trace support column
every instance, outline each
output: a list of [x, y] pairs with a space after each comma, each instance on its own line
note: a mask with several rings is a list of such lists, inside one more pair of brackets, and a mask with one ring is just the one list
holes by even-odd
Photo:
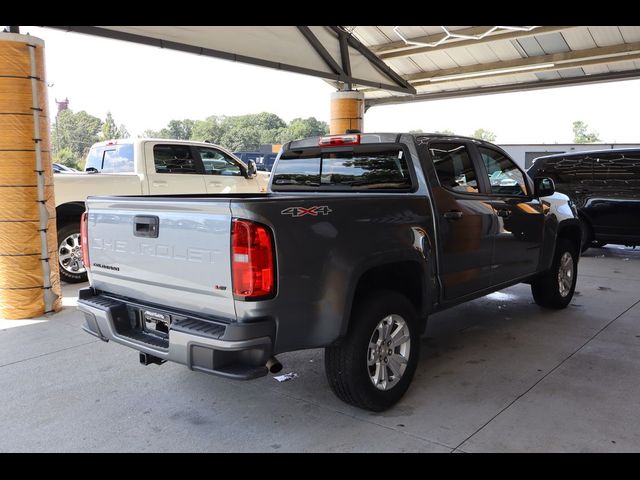
[[58, 267], [54, 192], [50, 153], [48, 110], [44, 65], [44, 42], [38, 38], [14, 33], [0, 33], [0, 318], [9, 319], [28, 318], [59, 310], [61, 297]]
[[356, 129], [363, 132], [364, 102], [364, 93], [353, 91], [339, 91], [331, 94], [330, 135], [343, 134], [349, 129]]

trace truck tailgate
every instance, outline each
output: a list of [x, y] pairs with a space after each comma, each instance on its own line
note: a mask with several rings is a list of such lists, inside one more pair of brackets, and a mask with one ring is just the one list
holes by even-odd
[[[235, 320], [230, 261], [230, 241], [231, 217], [229, 199], [221, 198], [194, 199], [164, 198], [101, 197], [87, 199], [90, 274], [93, 287], [101, 291], [149, 303]], [[157, 232], [152, 231], [157, 221]]]

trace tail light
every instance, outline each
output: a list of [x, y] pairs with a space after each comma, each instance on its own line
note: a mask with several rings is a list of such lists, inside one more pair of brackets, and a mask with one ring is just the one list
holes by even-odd
[[233, 285], [233, 292], [235, 296], [245, 300], [252, 300], [272, 296], [275, 291], [274, 245], [270, 229], [267, 227], [248, 220], [233, 219], [232, 223], [231, 242], [232, 246], [231, 257]]
[[80, 244], [82, 252], [82, 257], [85, 268], [89, 271], [90, 265], [89, 259], [88, 236], [88, 214], [85, 210], [81, 217], [80, 228]]
[[321, 137], [319, 141], [319, 146], [334, 146], [351, 145], [355, 145], [360, 144], [360, 134], [349, 134], [347, 135], [338, 135]]

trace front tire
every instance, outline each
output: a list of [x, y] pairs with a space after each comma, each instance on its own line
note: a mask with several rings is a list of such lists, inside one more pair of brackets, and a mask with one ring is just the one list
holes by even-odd
[[534, 280], [531, 284], [531, 288], [534, 300], [539, 305], [543, 307], [557, 309], [563, 309], [570, 303], [574, 293], [577, 279], [577, 268], [578, 256], [577, 249], [568, 239], [559, 239], [557, 245], [551, 268], [548, 272]]
[[338, 344], [325, 349], [325, 372], [331, 388], [338, 398], [352, 405], [376, 412], [386, 410], [400, 400], [409, 387], [418, 362], [420, 344], [418, 327], [419, 323], [414, 307], [406, 297], [393, 291], [376, 291], [358, 301], [354, 308], [350, 321], [350, 329], [346, 337]]
[[80, 226], [79, 222], [71, 222], [61, 226], [58, 230], [58, 250], [60, 279], [68, 283], [78, 283], [87, 281], [87, 272], [82, 259], [82, 252], [80, 248]]

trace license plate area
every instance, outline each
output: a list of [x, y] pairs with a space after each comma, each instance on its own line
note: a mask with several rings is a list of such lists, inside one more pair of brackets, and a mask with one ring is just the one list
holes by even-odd
[[143, 330], [148, 333], [161, 338], [167, 339], [169, 335], [169, 330], [172, 320], [171, 315], [158, 311], [146, 309], [140, 309], [139, 314], [140, 322]]

